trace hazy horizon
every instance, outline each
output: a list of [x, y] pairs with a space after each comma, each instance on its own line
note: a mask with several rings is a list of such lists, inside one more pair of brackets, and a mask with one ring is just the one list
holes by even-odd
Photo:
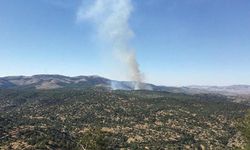
[[[70, 77], [88, 76], [95, 76], [104, 78], [112, 80], [121, 81], [129, 81], [133, 82], [130, 80], [118, 80], [110, 78], [107, 77], [94, 74], [84, 75], [75, 75], [71, 76], [73, 75], [56, 74], [33, 74], [31, 75], [12, 75], [4, 76], [0, 76], [0, 78], [11, 77], [20, 77], [18, 76], [30, 77], [40, 75], [56, 75]], [[180, 87], [184, 87], [199, 86], [211, 86], [211, 87], [215, 86], [219, 87], [228, 86], [242, 86], [247, 85], [245, 86], [250, 86], [249, 84], [236, 84], [220, 85], [208, 85], [210, 84], [204, 85], [206, 84], [201, 85], [197, 84], [183, 85], [167, 85], [148, 82], [144, 82], [144, 83], [153, 84], [159, 86]]]

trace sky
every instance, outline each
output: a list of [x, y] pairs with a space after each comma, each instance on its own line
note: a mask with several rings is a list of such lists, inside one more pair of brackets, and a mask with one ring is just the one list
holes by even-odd
[[[131, 40], [131, 44], [135, 50], [138, 62], [145, 81], [159, 85], [175, 86], [198, 85], [223, 85], [250, 84], [250, 0], [214, 0], [132, 0], [133, 7], [133, 11], [129, 20], [129, 24], [135, 35]], [[81, 22], [77, 21], [77, 13], [80, 7], [91, 0], [0, 0], [0, 76], [26, 75], [43, 74], [58, 74], [70, 76], [87, 75], [97, 75], [118, 80], [128, 80], [126, 72], [119, 62], [113, 58], [113, 54], [108, 49], [102, 41], [96, 36], [94, 27], [89, 21]]]

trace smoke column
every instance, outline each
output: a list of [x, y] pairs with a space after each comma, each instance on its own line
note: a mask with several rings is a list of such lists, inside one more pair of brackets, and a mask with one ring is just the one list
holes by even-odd
[[96, 24], [98, 35], [103, 40], [109, 42], [112, 46], [113, 51], [116, 55], [118, 59], [128, 67], [128, 72], [130, 75], [130, 80], [135, 81], [134, 89], [136, 90], [142, 88], [141, 84], [142, 80], [142, 75], [140, 71], [138, 63], [136, 59], [135, 51], [133, 49], [130, 45], [130, 40], [134, 37], [134, 33], [129, 25], [129, 19], [133, 8], [131, 0], [95, 0], [90, 4], [83, 4], [78, 11], [77, 16], [78, 21], [88, 20]]

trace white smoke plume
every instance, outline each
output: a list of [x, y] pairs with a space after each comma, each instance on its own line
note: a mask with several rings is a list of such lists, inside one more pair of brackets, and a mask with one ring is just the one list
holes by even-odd
[[129, 25], [129, 19], [133, 8], [131, 0], [93, 0], [93, 2], [89, 4], [83, 4], [78, 11], [77, 16], [77, 21], [87, 20], [92, 21], [96, 26], [99, 37], [112, 45], [113, 50], [118, 57], [118, 59], [128, 67], [128, 72], [130, 75], [130, 80], [135, 81], [135, 85], [134, 89], [141, 89], [142, 75], [140, 71], [138, 63], [136, 59], [135, 51], [133, 49], [130, 44], [130, 40], [134, 37], [134, 33]]

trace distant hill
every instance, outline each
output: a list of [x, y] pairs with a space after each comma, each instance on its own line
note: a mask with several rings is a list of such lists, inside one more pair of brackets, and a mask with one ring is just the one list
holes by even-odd
[[250, 93], [250, 85], [234, 85], [230, 86], [191, 86], [187, 87], [190, 92], [193, 91], [191, 92], [198, 93], [216, 93], [226, 95], [249, 95]]
[[[59, 75], [36, 75], [32, 76], [14, 76], [4, 77], [0, 78], [0, 88], [24, 88], [29, 89], [27, 88], [36, 89], [48, 89], [69, 88], [77, 88], [96, 87], [101, 87], [109, 89], [122, 90], [133, 90], [134, 88], [135, 82], [122, 81], [118, 81], [112, 80], [98, 76], [81, 76], [71, 77]], [[158, 87], [151, 84], [142, 83], [143, 87], [147, 90], [158, 90]]]
[[72, 87], [77, 87], [81, 88], [89, 86], [102, 86], [106, 87], [111, 84], [109, 79], [108, 79], [96, 76], [84, 76], [70, 77], [59, 75], [36, 75], [32, 76], [13, 76], [0, 78], [0, 88], [26, 88], [45, 89], [54, 89]]
[[[43, 89], [50, 90], [48, 89], [69, 88], [91, 88], [100, 87], [108, 89], [121, 90], [134, 90], [135, 82], [125, 81], [119, 81], [113, 80], [98, 76], [81, 76], [71, 77], [59, 75], [36, 75], [32, 76], [14, 76], [4, 77], [0, 78], [0, 88], [4, 89], [9, 88], [14, 88], [37, 89]], [[145, 83], [141, 83], [144, 90], [160, 91], [164, 91], [176, 93], [199, 94], [204, 94], [208, 93], [219, 94], [231, 96], [238, 95], [250, 95], [250, 85], [243, 85], [221, 86], [195, 86], [177, 87], [159, 86], [151, 84]]]

